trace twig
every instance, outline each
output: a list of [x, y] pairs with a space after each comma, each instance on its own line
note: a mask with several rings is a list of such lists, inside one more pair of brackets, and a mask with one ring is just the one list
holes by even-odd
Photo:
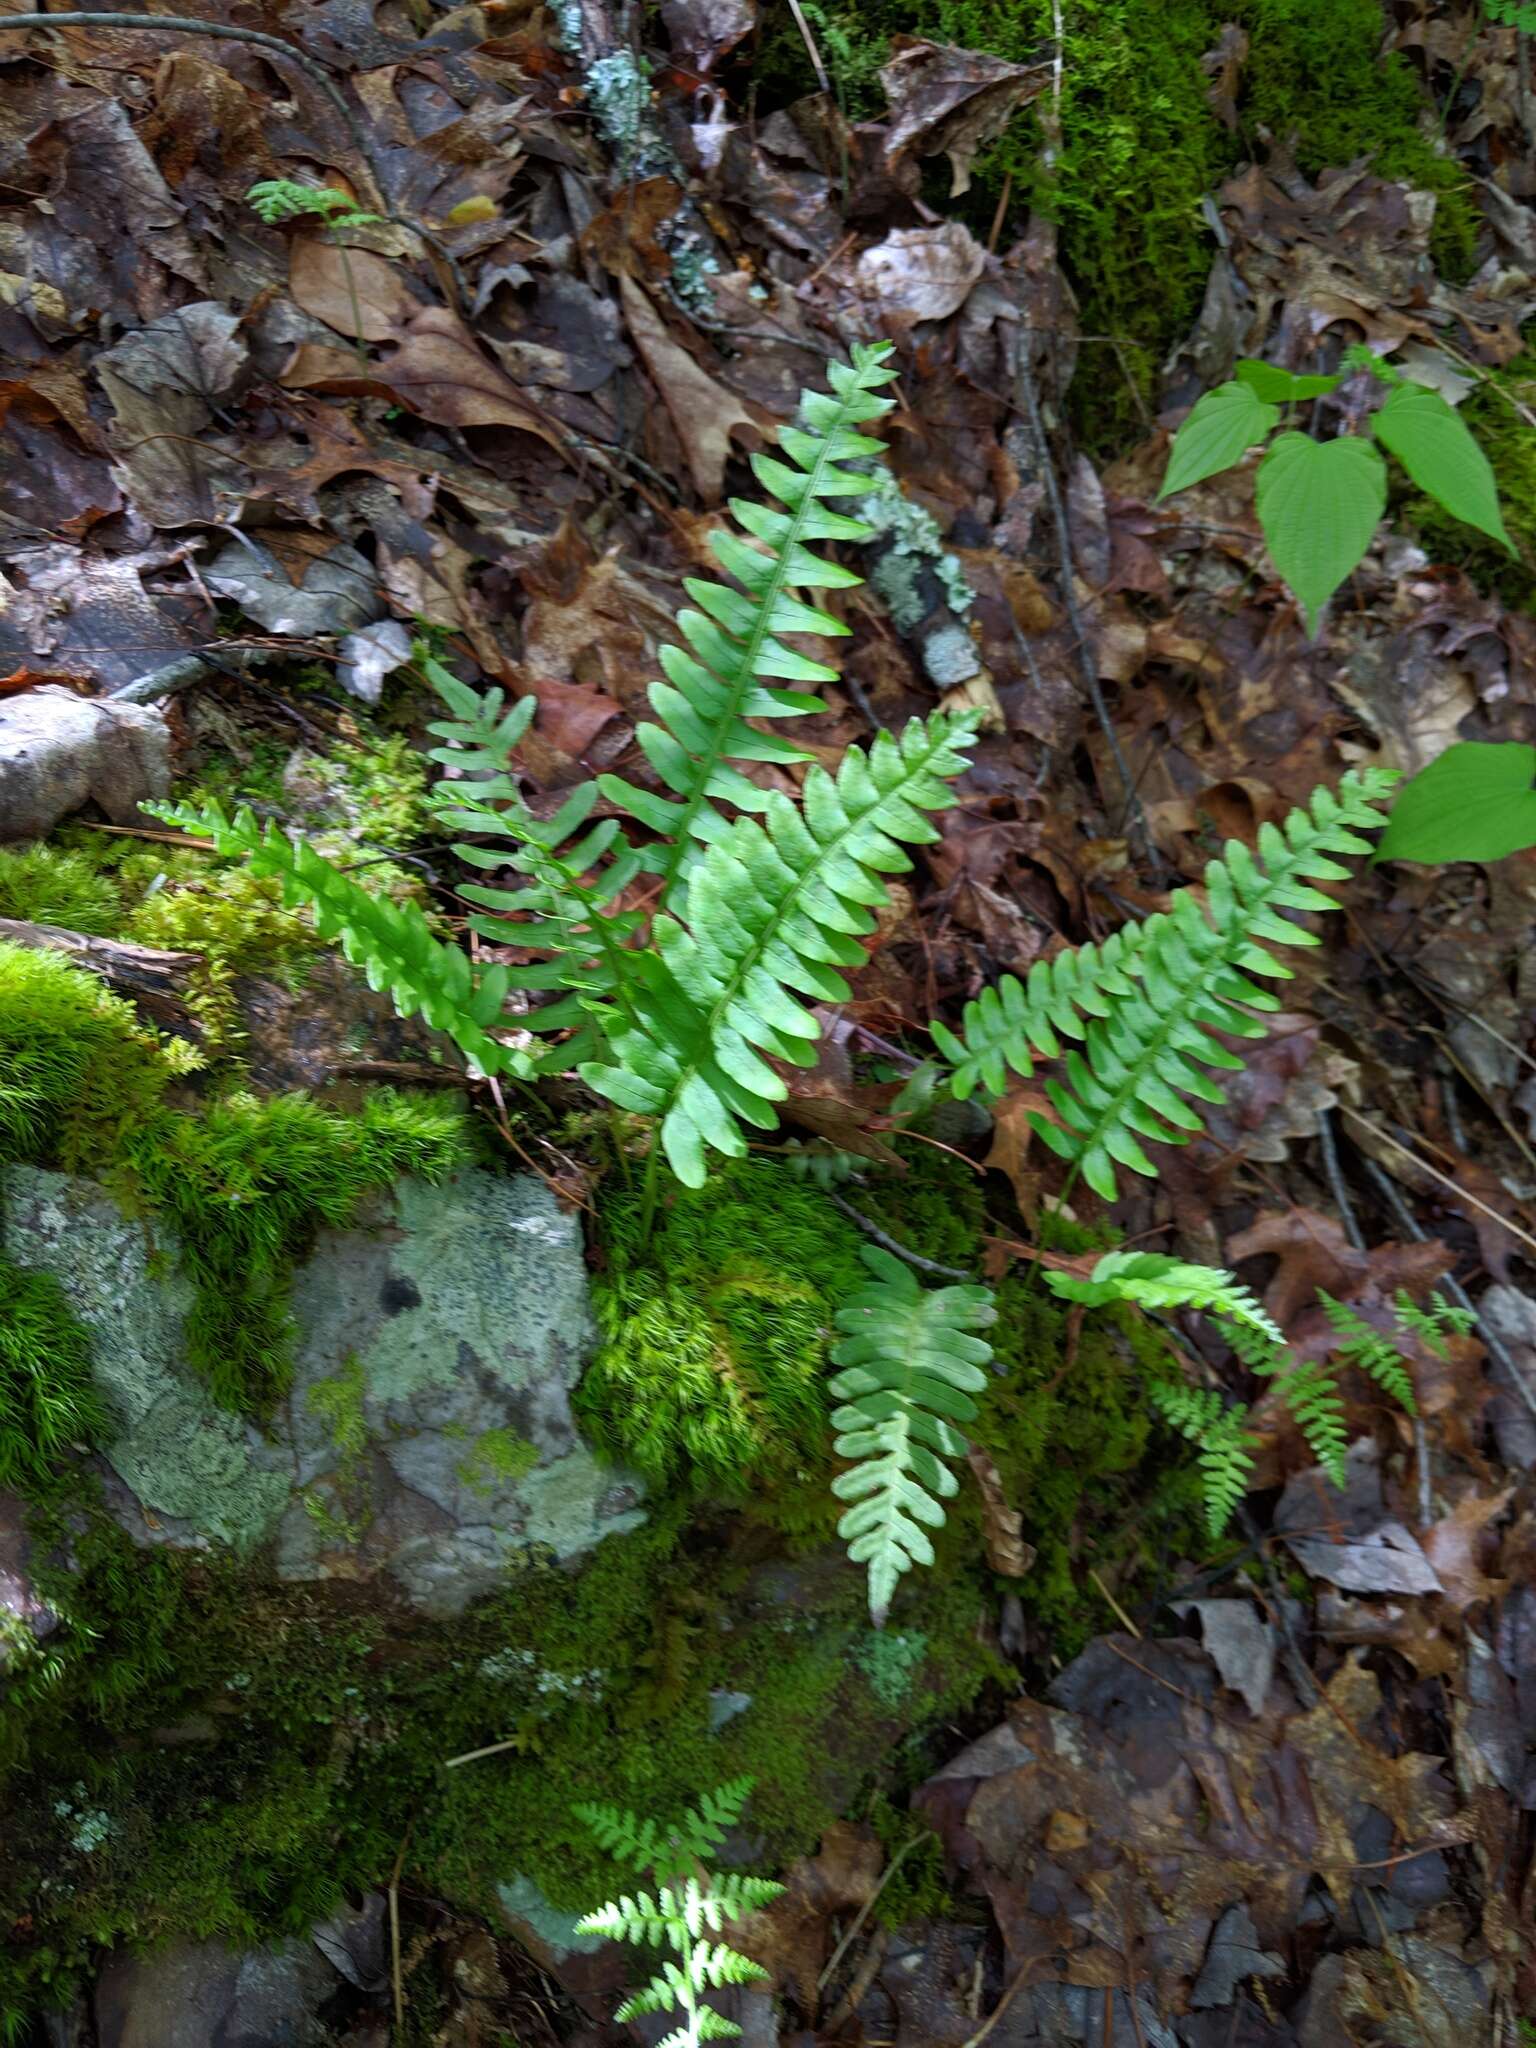
[[963, 1282], [970, 1282], [974, 1276], [967, 1272], [929, 1259], [909, 1249], [864, 1215], [838, 1193], [828, 1190], [828, 1198], [833, 1204], [880, 1246], [917, 1269], [936, 1276]]
[[257, 648], [220, 646], [217, 660], [204, 653], [190, 653], [164, 666], [133, 679], [103, 694], [108, 700], [141, 704], [170, 695], [213, 674], [233, 668], [246, 669], [278, 658], [277, 650], [264, 646]]
[[408, 1823], [395, 1860], [388, 1890], [392, 1985], [397, 2048], [404, 2048], [405, 2034], [405, 2008], [400, 1941], [399, 1912], [399, 1885], [413, 1821]]
[[818, 1993], [824, 1991], [848, 1949], [856, 1939], [874, 1906], [906, 1856], [926, 1837], [916, 1833], [898, 1848], [888, 1863], [870, 1897], [862, 1904], [849, 1927], [818, 1977], [816, 1986]]
[[443, 1769], [455, 1768], [520, 1746], [523, 1738], [514, 1737], [444, 1760]]
[[1090, 1566], [1088, 1574], [1101, 1596], [1127, 1631], [1134, 1639], [1142, 1640], [1142, 1632], [1135, 1622], [1126, 1612], [1109, 1588], [1096, 1568]]
[[1459, 1201], [1464, 1201], [1492, 1219], [1536, 1252], [1536, 1238], [1466, 1189], [1453, 1178], [1430, 1164], [1408, 1146], [1381, 1129], [1346, 1105], [1341, 1105], [1344, 1115], [1379, 1141], [1388, 1145], [1408, 1159], [1415, 1167], [1452, 1191]]
[[54, 13], [35, 13], [0, 16], [0, 30], [11, 31], [36, 28], [83, 27], [117, 27], [158, 33], [199, 35], [255, 45], [296, 65], [326, 98], [345, 125], [375, 187], [369, 200], [390, 223], [406, 228], [445, 266], [461, 311], [471, 303], [456, 260], [440, 239], [420, 222], [391, 212], [381, 165], [366, 132], [339, 88], [316, 61], [283, 39], [261, 31], [189, 17], [114, 11], [67, 10]]
[[790, 11], [811, 61], [821, 90], [830, 99], [834, 98], [833, 89], [820, 52], [803, 11], [799, 0], [789, 0]]
[[980, 2048], [997, 2026], [1018, 1993], [1024, 1987], [1034, 1962], [1026, 1962], [1003, 1993], [993, 2011], [979, 2029], [963, 2044], [963, 2048]]

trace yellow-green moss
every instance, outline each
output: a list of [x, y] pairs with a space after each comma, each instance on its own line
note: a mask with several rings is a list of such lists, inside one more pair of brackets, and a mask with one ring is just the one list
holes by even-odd
[[43, 845], [0, 849], [0, 918], [50, 925], [94, 936], [106, 936], [116, 930], [122, 914], [121, 892], [86, 854]]
[[602, 1214], [601, 1262], [593, 1286], [602, 1344], [577, 1393], [577, 1411], [591, 1440], [656, 1482], [743, 1491], [773, 1475], [781, 1483], [798, 1469], [826, 1470], [826, 1408], [823, 1390], [830, 1323], [839, 1300], [859, 1282], [858, 1234], [820, 1193], [793, 1178], [774, 1162], [749, 1160], [723, 1169], [703, 1191], [677, 1190], [648, 1243], [640, 1241], [638, 1200], [621, 1190], [608, 1190]]
[[206, 1104], [196, 1113], [161, 1111], [123, 1135], [118, 1180], [130, 1197], [174, 1227], [183, 1265], [199, 1289], [186, 1329], [190, 1356], [224, 1406], [260, 1414], [287, 1384], [291, 1339], [286, 1301], [291, 1268], [321, 1226], [339, 1227], [352, 1220], [363, 1197], [404, 1174], [440, 1181], [474, 1157], [473, 1133], [463, 1110], [452, 1099], [380, 1089], [366, 1094], [356, 1112], [340, 1111], [299, 1094], [262, 1098], [240, 1092]]
[[0, 943], [0, 1159], [52, 1156], [68, 1167], [95, 1166], [110, 1156], [125, 1134], [153, 1115], [172, 1076], [197, 1064], [192, 1048], [157, 1036], [127, 1003], [112, 995], [98, 976], [72, 966], [58, 954]]
[[89, 1336], [70, 1311], [62, 1289], [52, 1275], [23, 1271], [0, 1255], [0, 1486], [23, 1488], [44, 1479], [53, 1462], [75, 1444], [91, 1443], [106, 1421], [91, 1378]]

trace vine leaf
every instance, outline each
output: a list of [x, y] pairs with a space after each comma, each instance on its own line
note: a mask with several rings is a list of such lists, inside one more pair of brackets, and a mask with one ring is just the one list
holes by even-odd
[[1258, 394], [1249, 382], [1233, 381], [1220, 385], [1200, 398], [1174, 438], [1159, 500], [1235, 465], [1250, 447], [1267, 437], [1279, 420], [1279, 409]]
[[1257, 510], [1268, 548], [1277, 570], [1302, 604], [1310, 632], [1315, 632], [1323, 606], [1363, 557], [1386, 506], [1386, 466], [1378, 450], [1366, 440], [1351, 435], [1320, 443], [1299, 432], [1286, 432], [1276, 439], [1259, 465], [1256, 480]]
[[1454, 517], [1497, 540], [1512, 556], [1517, 553], [1503, 522], [1492, 467], [1467, 425], [1440, 392], [1423, 385], [1405, 382], [1396, 386], [1370, 422], [1375, 436], [1402, 464], [1415, 484]]

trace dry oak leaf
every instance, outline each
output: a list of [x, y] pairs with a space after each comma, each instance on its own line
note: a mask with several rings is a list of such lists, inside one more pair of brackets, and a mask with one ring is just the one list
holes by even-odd
[[1335, 1218], [1298, 1206], [1260, 1216], [1251, 1227], [1227, 1240], [1226, 1255], [1231, 1264], [1265, 1253], [1276, 1255], [1280, 1263], [1263, 1296], [1267, 1312], [1284, 1328], [1315, 1301], [1319, 1287], [1344, 1300], [1356, 1300], [1369, 1284], [1388, 1298], [1401, 1286], [1416, 1294], [1442, 1276], [1452, 1260], [1437, 1239], [1411, 1245], [1389, 1242], [1366, 1253], [1354, 1249]]
[[315, 237], [302, 237], [294, 241], [290, 256], [289, 292], [301, 309], [349, 338], [376, 341], [396, 338], [422, 308], [397, 266], [368, 251], [344, 246]]
[[1513, 1488], [1492, 1495], [1470, 1494], [1450, 1513], [1421, 1534], [1420, 1543], [1436, 1572], [1446, 1598], [1460, 1612], [1482, 1601], [1499, 1598], [1508, 1588], [1508, 1579], [1485, 1576], [1478, 1557], [1488, 1527], [1506, 1508], [1513, 1496]]
[[885, 142], [886, 162], [894, 164], [909, 151], [926, 158], [942, 153], [948, 157], [952, 173], [951, 198], [970, 190], [970, 167], [979, 150], [998, 136], [1019, 109], [1039, 95], [1052, 74], [1049, 62], [1023, 66], [990, 55], [900, 34], [892, 38], [892, 59], [878, 73], [892, 112]]
[[401, 402], [435, 424], [459, 427], [506, 425], [533, 434], [563, 456], [567, 452], [563, 436], [524, 399], [517, 386], [480, 352], [471, 334], [455, 314], [443, 307], [424, 307], [398, 333], [399, 345], [375, 372]]
[[755, 440], [761, 440], [760, 422], [742, 399], [712, 378], [670, 334], [646, 294], [628, 275], [619, 277], [620, 291], [627, 326], [649, 373], [655, 381], [680, 443], [696, 488], [708, 504], [719, 503], [723, 490], [725, 466], [731, 452], [731, 435], [739, 427], [750, 429]]
[[988, 263], [985, 250], [962, 223], [947, 222], [937, 228], [894, 229], [881, 242], [863, 251], [853, 269], [855, 284], [874, 304], [880, 317], [892, 328], [907, 329], [921, 322], [946, 319], [963, 305]]

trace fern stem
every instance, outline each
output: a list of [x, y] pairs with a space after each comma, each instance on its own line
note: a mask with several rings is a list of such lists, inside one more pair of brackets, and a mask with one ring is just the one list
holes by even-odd
[[651, 1147], [648, 1155], [642, 1191], [639, 1238], [642, 1246], [648, 1244], [652, 1232], [659, 1190], [659, 1170], [662, 1152], [659, 1127], [653, 1131]]
[[790, 526], [774, 553], [772, 571], [755, 597], [757, 608], [754, 624], [746, 641], [733, 679], [720, 678], [728, 684], [728, 693], [711, 732], [708, 752], [700, 755], [693, 793], [684, 800], [661, 877], [661, 901], [667, 902], [693, 846], [693, 822], [709, 801], [708, 785], [726, 755], [726, 740], [739, 716], [741, 703], [756, 683], [756, 665], [764, 643], [771, 635], [774, 609], [787, 584], [789, 564], [812, 515], [821, 508], [817, 488], [827, 467], [833, 466], [837, 434], [845, 430], [854, 399], [864, 394], [856, 384], [842, 399], [833, 425], [824, 432], [809, 480], [798, 505], [789, 509]]

